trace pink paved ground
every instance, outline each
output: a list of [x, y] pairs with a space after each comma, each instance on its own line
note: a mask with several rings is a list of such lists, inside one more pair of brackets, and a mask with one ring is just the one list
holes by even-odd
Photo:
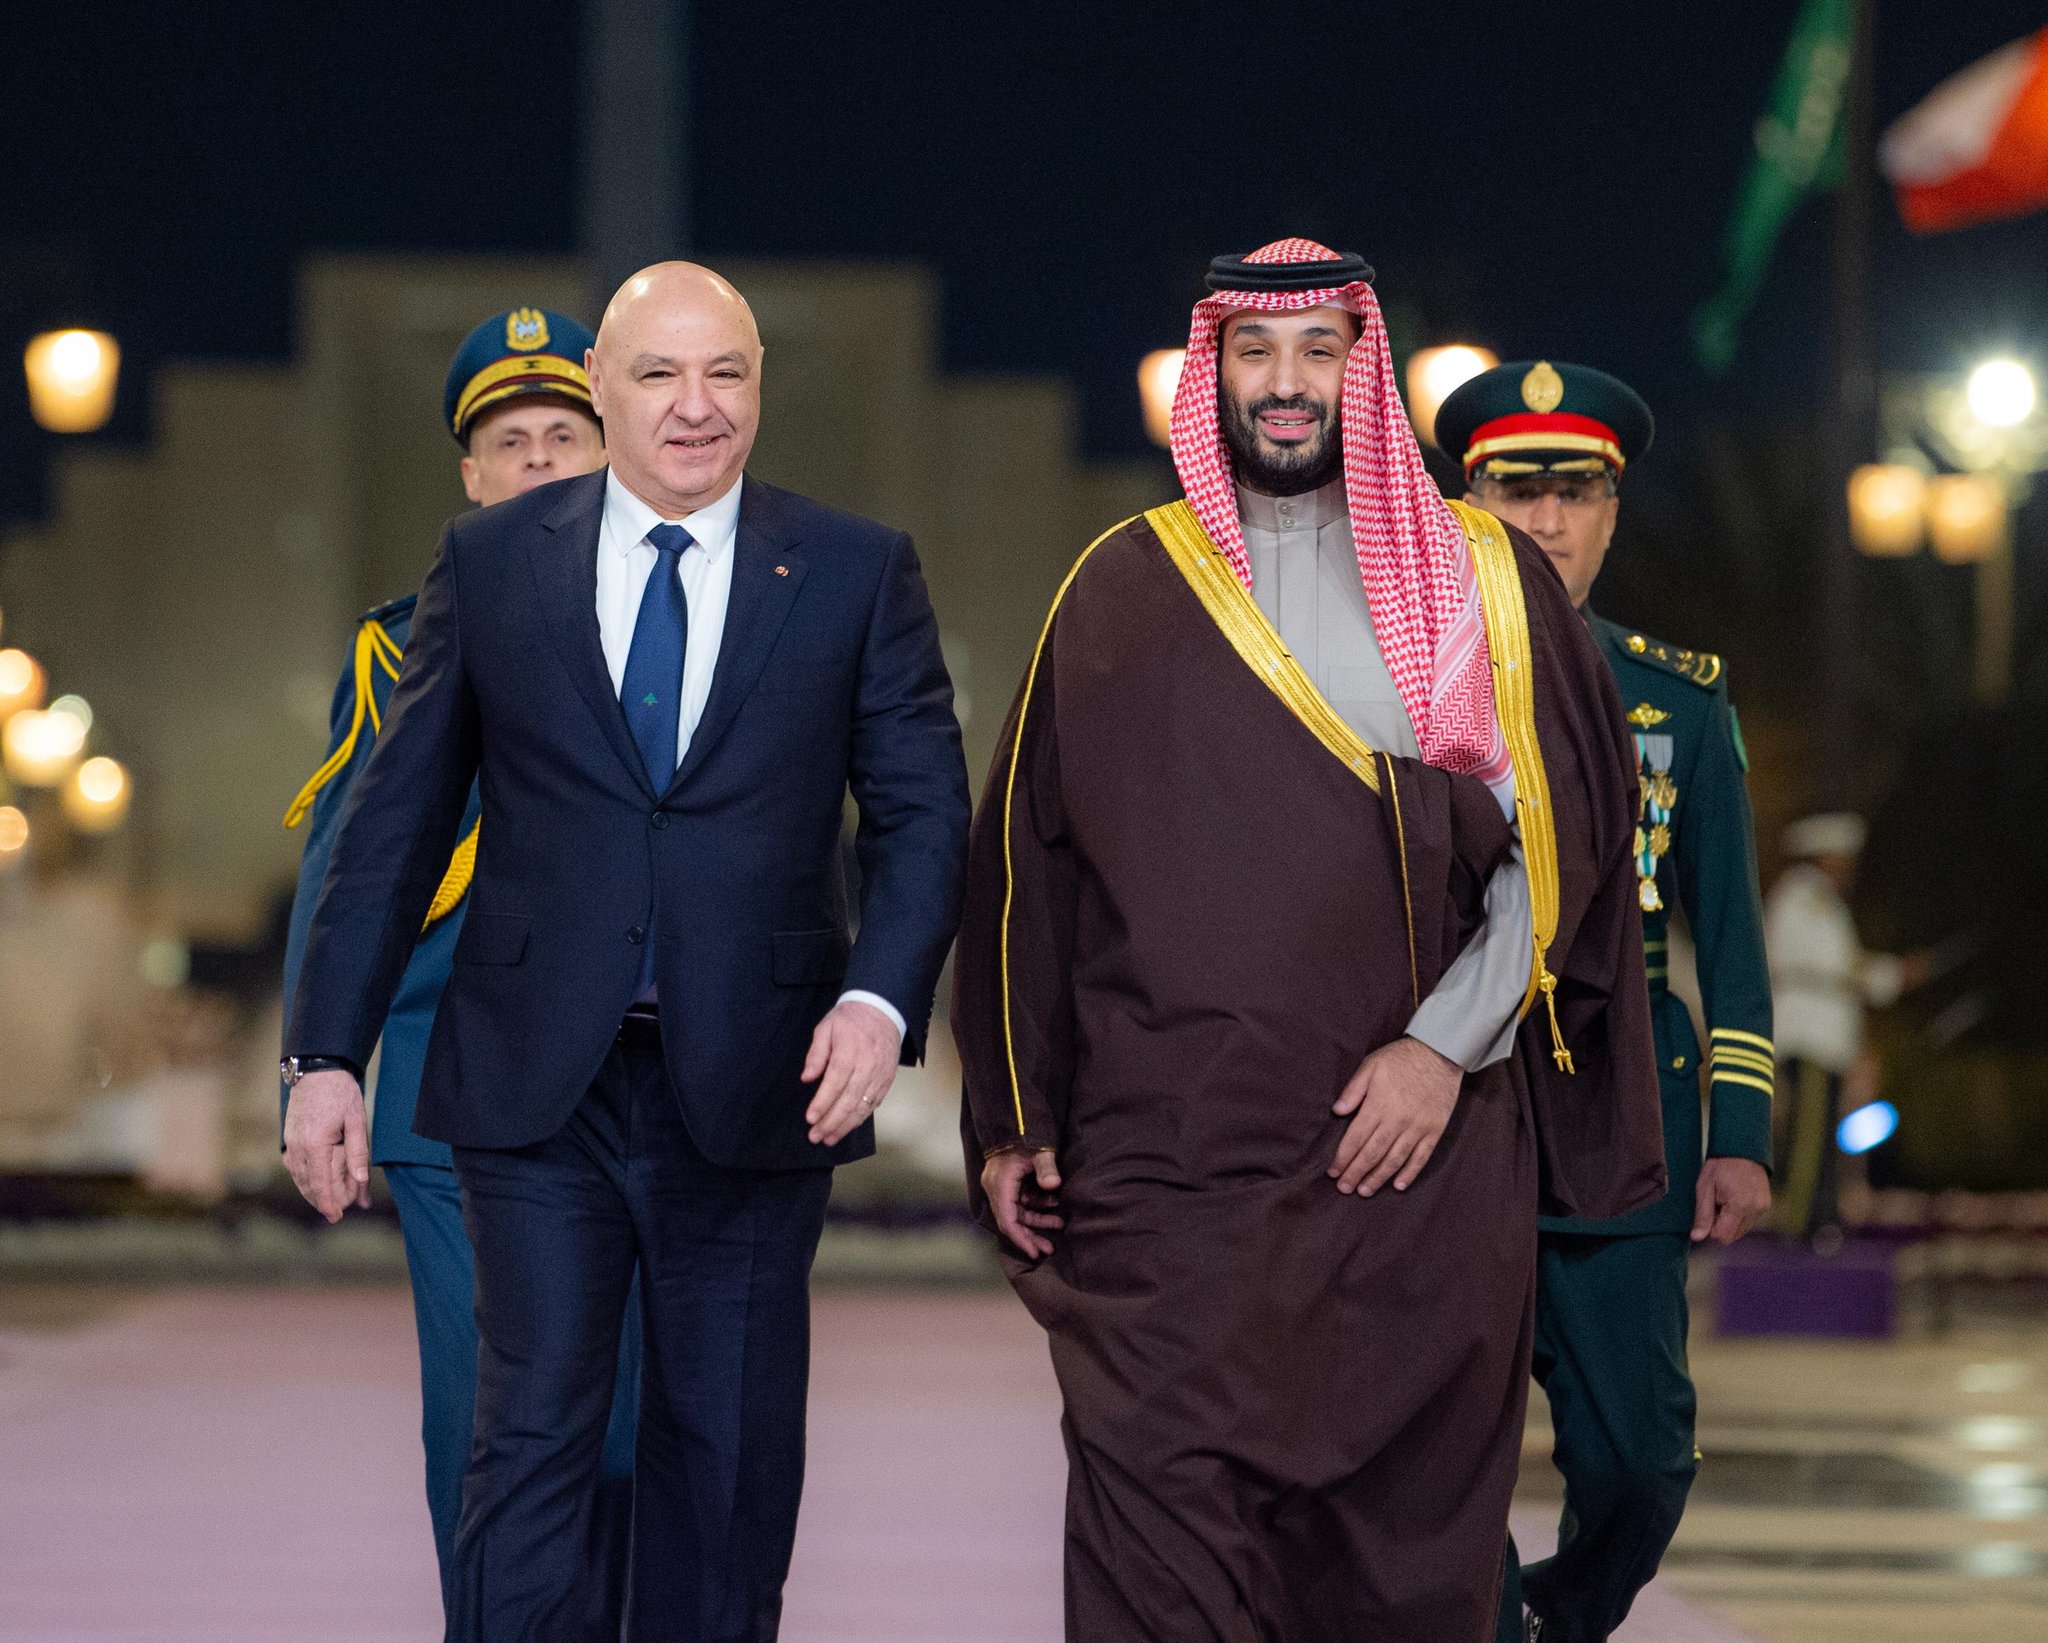
[[[430, 1535], [420, 1492], [410, 1306], [401, 1291], [263, 1290], [162, 1293], [72, 1333], [0, 1332], [0, 1643], [430, 1643], [440, 1634]], [[819, 1300], [810, 1479], [783, 1635], [787, 1643], [1058, 1643], [1061, 1458], [1055, 1394], [1041, 1339], [1007, 1295], [825, 1295]], [[1623, 1643], [1734, 1643], [1736, 1635], [1660, 1595], [1622, 1635]]]

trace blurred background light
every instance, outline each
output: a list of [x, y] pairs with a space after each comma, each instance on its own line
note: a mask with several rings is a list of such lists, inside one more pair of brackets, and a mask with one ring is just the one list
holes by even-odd
[[12, 867], [25, 858], [30, 832], [28, 820], [22, 811], [12, 806], [0, 806], [0, 872]]
[[65, 780], [82, 752], [85, 740], [85, 728], [71, 715], [26, 708], [11, 715], [0, 733], [0, 756], [9, 777], [27, 787], [55, 787]]
[[150, 940], [142, 950], [139, 961], [139, 971], [147, 984], [162, 989], [171, 989], [183, 986], [189, 977], [191, 968], [191, 950], [185, 941], [170, 936]]
[[90, 834], [108, 833], [119, 827], [127, 814], [132, 788], [126, 769], [117, 760], [104, 756], [97, 756], [86, 760], [72, 772], [62, 791], [62, 806], [66, 817], [78, 831]]
[[1409, 357], [1406, 373], [1408, 407], [1416, 428], [1425, 442], [1434, 440], [1434, 421], [1444, 400], [1464, 382], [1499, 363], [1497, 356], [1487, 349], [1463, 343], [1419, 349]]
[[2026, 365], [2009, 357], [1983, 361], [1970, 372], [1965, 389], [1967, 403], [1972, 414], [1990, 427], [2011, 428], [2026, 420], [2035, 408], [2038, 392], [2034, 376]]
[[1927, 483], [1926, 516], [1929, 541], [1937, 557], [1951, 564], [1976, 564], [1993, 557], [2006, 545], [2009, 513], [2003, 482], [1993, 473], [1939, 474]]
[[1919, 469], [1904, 463], [1873, 463], [1856, 467], [1847, 485], [1852, 538], [1859, 551], [1873, 557], [1905, 557], [1917, 552], [1925, 534], [1927, 478]]
[[47, 711], [67, 716], [78, 721], [84, 731], [89, 734], [95, 721], [93, 711], [85, 698], [76, 694], [66, 694], [49, 703]]
[[1171, 410], [1185, 358], [1185, 348], [1158, 349], [1143, 357], [1137, 375], [1147, 436], [1157, 445], [1166, 449], [1170, 444]]
[[69, 329], [39, 334], [26, 347], [24, 358], [31, 412], [38, 425], [53, 433], [88, 433], [105, 425], [113, 413], [120, 354], [114, 338], [102, 331]]
[[18, 649], [0, 650], [0, 723], [16, 712], [41, 706], [45, 684], [43, 671], [39, 664], [25, 652]]
[[1860, 1107], [1845, 1115], [1838, 1126], [1837, 1135], [1838, 1146], [1843, 1153], [1854, 1155], [1867, 1152], [1881, 1144], [1893, 1134], [1898, 1124], [1898, 1111], [1890, 1101], [1877, 1101]]

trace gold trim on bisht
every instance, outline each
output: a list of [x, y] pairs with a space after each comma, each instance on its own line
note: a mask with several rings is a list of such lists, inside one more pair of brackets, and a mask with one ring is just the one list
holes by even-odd
[[[1411, 985], [1416, 1005], [1420, 1005], [1414, 913], [1403, 822], [1391, 755], [1371, 748], [1327, 702], [1209, 536], [1189, 503], [1181, 501], [1148, 511], [1144, 517], [1207, 612], [1249, 668], [1317, 739], [1374, 793], [1391, 799], [1400, 865], [1411, 969]], [[1378, 761], [1385, 759], [1387, 788], [1381, 789]]]
[[1081, 553], [1056, 592], [1042, 628], [1023, 683], [1005, 782], [1003, 807], [1005, 890], [999, 933], [1000, 974], [1005, 1048], [1012, 1089], [1014, 1113], [1020, 1139], [1027, 1133], [1012, 1027], [1009, 949], [1009, 928], [1014, 899], [1014, 861], [1012, 839], [1014, 794], [1028, 714], [1043, 655], [1058, 610], [1083, 565], [1101, 543], [1133, 521], [1127, 518], [1103, 533]]
[[1530, 890], [1534, 939], [1531, 978], [1520, 1010], [1525, 1017], [1540, 992], [1549, 1016], [1555, 1063], [1567, 1074], [1576, 1071], [1563, 1039], [1555, 1005], [1556, 978], [1547, 967], [1547, 950], [1556, 933], [1560, 908], [1560, 881], [1555, 820], [1536, 726], [1532, 649], [1526, 605], [1518, 565], [1504, 525], [1490, 513], [1457, 501], [1449, 503], [1465, 528], [1477, 576], [1493, 672], [1495, 704], [1515, 778], [1517, 811]]
[[1381, 790], [1375, 751], [1328, 704], [1206, 532], [1191, 506], [1183, 500], [1147, 511], [1145, 518], [1207, 611], [1246, 664], [1331, 753], [1376, 793]]

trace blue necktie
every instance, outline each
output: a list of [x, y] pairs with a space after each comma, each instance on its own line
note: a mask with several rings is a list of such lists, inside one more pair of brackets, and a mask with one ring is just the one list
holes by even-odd
[[[645, 537], [657, 550], [657, 560], [648, 578], [634, 628], [621, 687], [621, 702], [656, 795], [664, 793], [678, 768], [680, 698], [687, 638], [688, 609], [679, 573], [681, 554], [694, 544], [691, 535], [677, 524], [659, 523]], [[655, 993], [655, 934], [651, 915], [642, 948], [636, 997], [649, 1000]]]
[[688, 609], [678, 570], [682, 553], [693, 545], [693, 538], [680, 525], [661, 523], [650, 529], [646, 538], [657, 550], [657, 560], [645, 586], [630, 645], [619, 696], [656, 795], [666, 791], [677, 770], [680, 702], [687, 637]]

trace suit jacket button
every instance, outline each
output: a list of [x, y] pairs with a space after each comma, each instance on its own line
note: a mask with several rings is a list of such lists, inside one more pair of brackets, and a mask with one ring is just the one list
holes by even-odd
[[639, 945], [644, 941], [645, 933], [643, 927], [636, 926], [628, 929], [626, 933], [626, 938], [630, 944]]
[[665, 829], [669, 824], [668, 813], [658, 810], [651, 815], [651, 825], [657, 829]]

